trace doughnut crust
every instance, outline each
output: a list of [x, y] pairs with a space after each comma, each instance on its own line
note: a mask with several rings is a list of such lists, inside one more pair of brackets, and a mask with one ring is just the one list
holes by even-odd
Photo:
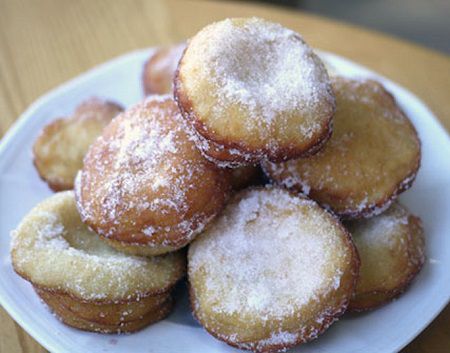
[[[25, 217], [13, 234], [11, 250], [11, 257], [14, 270], [21, 276], [32, 284], [38, 294], [63, 321], [69, 323], [79, 321], [103, 325], [101, 332], [128, 332], [139, 329], [160, 317], [160, 312], [164, 304], [171, 300], [171, 291], [178, 280], [184, 275], [185, 261], [184, 254], [179, 252], [152, 258], [131, 256], [117, 251], [106, 244], [82, 223], [76, 208], [73, 191], [66, 191], [54, 195], [40, 203]], [[97, 331], [94, 324], [92, 330]]]
[[106, 325], [118, 325], [123, 322], [136, 321], [142, 318], [146, 313], [153, 312], [160, 308], [164, 304], [172, 300], [170, 291], [142, 298], [138, 301], [121, 303], [117, 302], [110, 303], [106, 302], [91, 302], [81, 301], [73, 298], [69, 295], [59, 293], [51, 290], [41, 289], [35, 285], [35, 290], [38, 294], [50, 307], [59, 306], [64, 308], [80, 319]]
[[298, 34], [277, 24], [256, 18], [233, 18], [208, 25], [190, 40], [179, 64], [174, 81], [174, 95], [185, 119], [193, 125], [200, 139], [199, 147], [203, 152], [222, 165], [229, 166], [256, 163], [262, 160], [282, 161], [310, 154], [318, 150], [330, 136], [332, 119], [335, 107], [334, 97], [326, 70], [322, 62]]
[[124, 109], [115, 102], [106, 101], [93, 97], [81, 103], [76, 109], [73, 115], [69, 117], [57, 119], [45, 126], [35, 142], [33, 148], [34, 164], [40, 176], [49, 186], [52, 190], [57, 191], [68, 190], [73, 189], [74, 181], [76, 174], [82, 167], [83, 158], [92, 142], [98, 137], [105, 126], [119, 113]]
[[309, 158], [293, 160], [278, 164], [262, 162], [263, 171], [276, 183], [297, 191], [303, 192], [344, 219], [367, 217], [378, 214], [388, 207], [399, 194], [411, 186], [420, 165], [421, 153], [420, 142], [414, 127], [396, 103], [392, 95], [386, 91], [380, 83], [372, 80], [355, 80], [339, 77], [332, 79], [337, 101], [337, 110], [335, 115], [333, 136], [321, 151]]
[[361, 311], [375, 308], [391, 300], [403, 292], [421, 269], [425, 260], [425, 245], [423, 229], [419, 218], [409, 213], [404, 207], [397, 203], [393, 203], [391, 207], [380, 215], [367, 219], [347, 222], [346, 226], [353, 236], [354, 241], [360, 255], [361, 263], [360, 275], [354, 295], [349, 305], [349, 310], [356, 311]]
[[188, 244], [223, 208], [231, 189], [229, 179], [225, 172], [206, 160], [197, 149], [190, 132], [180, 114], [174, 101], [168, 96], [152, 96], [123, 113], [106, 127], [102, 135], [90, 148], [84, 160], [84, 167], [77, 178], [75, 189], [78, 207], [83, 221], [109, 242], [110, 245], [128, 253], [143, 255], [156, 255], [176, 250]]
[[359, 268], [359, 258], [350, 236], [337, 219], [311, 200], [295, 196], [282, 189], [268, 187], [243, 190], [235, 195], [219, 218], [200, 236], [190, 245], [188, 255], [188, 276], [190, 287], [190, 297], [193, 314], [204, 328], [215, 337], [235, 347], [256, 352], [272, 352], [284, 350], [315, 338], [333, 323], [345, 310], [354, 290]]
[[146, 62], [143, 69], [142, 78], [143, 91], [145, 95], [157, 94], [162, 95], [173, 91], [173, 77], [182, 54], [186, 46], [185, 42], [180, 44], [159, 48], [154, 52]]
[[[172, 311], [173, 305], [173, 300], [170, 295], [166, 295], [167, 299], [156, 305], [149, 305], [146, 303], [154, 298], [150, 297], [144, 298], [143, 302], [139, 302], [122, 304], [98, 304], [80, 303], [68, 296], [60, 295], [48, 291], [35, 288], [37, 293], [40, 297], [63, 323], [78, 329], [89, 331], [104, 333], [128, 333], [137, 331], [164, 318]], [[94, 316], [93, 318], [86, 318], [86, 316]], [[97, 314], [95, 316], [91, 313]]]

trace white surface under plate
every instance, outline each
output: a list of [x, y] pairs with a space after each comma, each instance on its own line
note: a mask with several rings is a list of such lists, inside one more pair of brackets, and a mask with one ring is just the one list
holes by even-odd
[[[88, 352], [92, 353], [119, 352], [148, 353], [187, 352], [234, 352], [238, 351], [208, 335], [191, 317], [184, 287], [179, 288], [180, 296], [176, 309], [166, 320], [131, 335], [105, 335], [83, 332], [65, 326], [58, 321], [39, 300], [29, 284], [14, 273], [11, 267], [9, 255], [9, 233], [35, 204], [51, 194], [45, 183], [40, 180], [32, 164], [31, 147], [41, 127], [56, 117], [70, 114], [80, 101], [92, 95], [113, 99], [127, 106], [136, 102], [142, 98], [140, 77], [142, 66], [151, 51], [145, 50], [128, 54], [97, 67], [40, 98], [25, 112], [0, 143], [0, 302], [13, 318], [42, 345], [53, 352]], [[349, 76], [374, 77], [382, 81], [393, 94], [415, 125], [422, 141], [423, 151], [422, 166], [413, 188], [402, 195], [401, 199], [411, 210], [423, 219], [426, 233], [428, 260], [423, 269], [408, 291], [397, 300], [375, 311], [357, 315], [346, 315], [317, 340], [299, 347], [292, 351], [325, 353], [386, 352], [398, 351], [422, 331], [446, 305], [450, 296], [450, 142], [446, 132], [429, 110], [419, 99], [402, 87], [348, 60], [323, 52], [322, 56], [338, 73]]]

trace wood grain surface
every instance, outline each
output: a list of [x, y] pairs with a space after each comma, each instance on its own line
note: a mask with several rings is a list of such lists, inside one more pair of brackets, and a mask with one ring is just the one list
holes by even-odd
[[[259, 16], [279, 22], [303, 34], [307, 41], [313, 46], [339, 54], [369, 67], [405, 86], [426, 102], [445, 127], [450, 131], [450, 57], [404, 41], [346, 24], [292, 10], [234, 2], [211, 1], [168, 1], [158, 0], [146, 1], [40, 0], [0, 0], [0, 137], [4, 134], [17, 117], [40, 95], [97, 64], [134, 49], [177, 42], [189, 37], [209, 22], [233, 16]], [[405, 348], [404, 352], [422, 353], [429, 352], [450, 352], [450, 307], [447, 307], [423, 333]], [[46, 351], [26, 333], [0, 307], [0, 353], [37, 353]]]

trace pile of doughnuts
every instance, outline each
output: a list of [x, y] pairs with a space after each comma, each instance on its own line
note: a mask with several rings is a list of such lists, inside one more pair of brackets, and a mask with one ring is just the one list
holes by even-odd
[[324, 64], [298, 33], [260, 18], [235, 18], [207, 25], [186, 43], [156, 50], [144, 65], [142, 77], [145, 99], [122, 112], [119, 104], [95, 99], [81, 104], [70, 118], [57, 120], [46, 126], [34, 145], [34, 163], [40, 175], [56, 193], [36, 206], [13, 232], [11, 254], [14, 271], [31, 283], [38, 295], [63, 322], [79, 329], [107, 333], [136, 331], [167, 316], [173, 307], [173, 286], [187, 273], [191, 309], [195, 318], [211, 335], [235, 347], [256, 352], [278, 352], [316, 338], [347, 311], [362, 311], [378, 307], [403, 293], [425, 263], [424, 233], [420, 220], [397, 201], [399, 194], [411, 187], [420, 165], [421, 151], [420, 142], [414, 126], [381, 83], [367, 79], [330, 76]]

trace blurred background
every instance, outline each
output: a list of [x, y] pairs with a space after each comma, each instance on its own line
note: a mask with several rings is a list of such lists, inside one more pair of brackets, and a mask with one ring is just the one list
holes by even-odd
[[450, 53], [450, 0], [260, 0], [252, 2], [269, 3], [281, 6], [288, 6], [343, 21], [360, 25], [397, 36], [443, 52]]

